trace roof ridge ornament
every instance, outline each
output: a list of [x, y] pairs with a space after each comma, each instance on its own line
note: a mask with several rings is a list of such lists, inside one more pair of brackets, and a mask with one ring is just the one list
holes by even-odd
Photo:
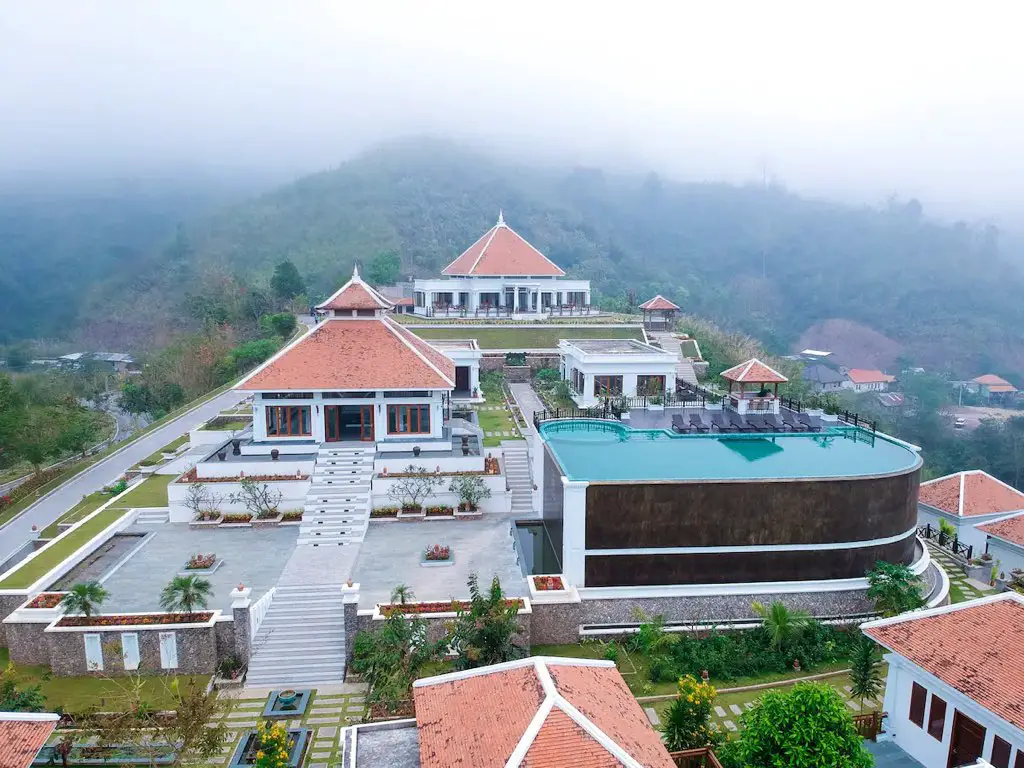
[[496, 226], [501, 227], [507, 226], [503, 217], [503, 210], [499, 208], [499, 214]]
[[359, 280], [361, 279], [359, 275], [358, 268], [358, 264], [354, 262], [353, 269], [352, 280]]

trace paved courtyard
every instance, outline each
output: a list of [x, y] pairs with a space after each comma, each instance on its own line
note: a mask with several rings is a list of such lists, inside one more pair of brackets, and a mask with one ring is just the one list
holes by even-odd
[[[390, 602], [390, 593], [397, 584], [405, 584], [411, 587], [417, 601], [447, 600], [451, 598], [468, 596], [466, 581], [470, 573], [476, 571], [482, 584], [489, 584], [494, 574], [499, 577], [505, 593], [510, 596], [528, 596], [528, 589], [517, 559], [513, 538], [510, 534], [511, 515], [485, 515], [481, 520], [371, 521], [366, 537], [361, 546], [353, 572], [353, 579], [360, 584], [360, 608], [372, 608], [377, 602]], [[455, 565], [436, 567], [420, 566], [421, 551], [434, 544], [449, 545], [455, 550]]]
[[210, 609], [230, 610], [230, 592], [240, 583], [253, 588], [252, 599], [257, 599], [276, 584], [283, 568], [295, 548], [299, 527], [290, 526], [264, 529], [241, 528], [204, 530], [192, 530], [187, 523], [168, 523], [157, 525], [132, 525], [125, 532], [146, 534], [137, 548], [118, 563], [111, 561], [104, 566], [103, 586], [111, 593], [103, 606], [105, 612], [126, 612], [159, 610], [159, 594], [169, 581], [181, 571], [190, 556], [197, 553], [213, 553], [224, 562], [212, 575], [204, 576], [213, 586]]

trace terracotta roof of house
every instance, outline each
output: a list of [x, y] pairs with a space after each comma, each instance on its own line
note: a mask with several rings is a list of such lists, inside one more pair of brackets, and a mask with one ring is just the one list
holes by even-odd
[[847, 375], [851, 381], [857, 384], [875, 383], [879, 382], [890, 383], [895, 381], [895, 376], [885, 374], [882, 370], [870, 369], [849, 369]]
[[678, 310], [680, 307], [659, 294], [645, 302], [638, 307], [642, 310]]
[[996, 392], [1005, 391], [1007, 392], [1016, 391], [1016, 388], [1010, 382], [999, 376], [994, 374], [986, 374], [970, 380], [974, 383], [986, 386], [991, 391]]
[[536, 276], [564, 276], [565, 272], [506, 224], [500, 213], [498, 223], [441, 271], [443, 275], [470, 275], [493, 276], [505, 275]]
[[516, 765], [532, 768], [639, 766], [672, 768], [673, 761], [612, 662], [532, 656], [522, 660], [419, 680], [413, 685], [422, 768], [477, 767]]
[[720, 374], [722, 378], [739, 383], [785, 383], [789, 379], [771, 367], [755, 358], [728, 369]]
[[964, 517], [1000, 513], [1007, 513], [1024, 510], [1024, 494], [981, 470], [971, 470], [956, 473], [920, 484], [918, 501], [953, 515]]
[[36, 757], [56, 726], [59, 718], [56, 714], [0, 712], [0, 768], [28, 768]]
[[1017, 545], [1024, 547], [1024, 513], [1020, 513], [1008, 518], [987, 524], [978, 525], [977, 529], [991, 536], [996, 537]]
[[863, 631], [883, 646], [904, 657], [988, 710], [1019, 728], [1024, 728], [1024, 598], [1012, 591], [997, 596], [868, 623], [862, 626]]
[[357, 267], [354, 266], [352, 278], [322, 304], [318, 305], [317, 310], [389, 309], [393, 308], [393, 304], [360, 278]]
[[330, 318], [276, 355], [241, 382], [235, 389], [264, 391], [315, 390], [429, 389], [454, 389], [455, 365], [452, 360], [388, 317], [362, 319]]

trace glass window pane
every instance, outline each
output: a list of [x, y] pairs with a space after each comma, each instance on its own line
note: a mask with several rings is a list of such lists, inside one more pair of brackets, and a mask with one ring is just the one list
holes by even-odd
[[310, 407], [303, 407], [301, 410], [301, 415], [302, 429], [301, 434], [306, 435], [311, 434], [310, 423]]
[[919, 727], [923, 727], [925, 707], [927, 693], [925, 688], [913, 682], [909, 714], [909, 719]]
[[931, 700], [931, 704], [928, 721], [928, 733], [934, 738], [940, 741], [942, 740], [946, 711], [946, 702], [939, 697], [933, 694]]

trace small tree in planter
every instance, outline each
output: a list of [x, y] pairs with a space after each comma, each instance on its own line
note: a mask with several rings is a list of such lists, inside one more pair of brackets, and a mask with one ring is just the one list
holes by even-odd
[[409, 465], [403, 472], [403, 476], [394, 478], [393, 484], [387, 492], [388, 497], [400, 505], [403, 512], [419, 512], [424, 502], [441, 484], [441, 479], [434, 474], [428, 472], [426, 468], [421, 466]]
[[197, 609], [206, 609], [213, 590], [211, 583], [207, 580], [195, 575], [175, 576], [162, 591], [160, 599], [160, 605], [166, 612], [173, 613], [194, 614]]
[[65, 594], [60, 603], [68, 614], [79, 614], [86, 617], [90, 617], [98, 611], [99, 607], [109, 595], [108, 591], [96, 581], [84, 583], [77, 583]]
[[482, 477], [478, 475], [459, 475], [452, 478], [448, 491], [455, 493], [460, 501], [460, 508], [466, 511], [474, 511], [478, 509], [480, 502], [491, 497], [491, 490], [485, 483]]
[[268, 483], [260, 483], [248, 478], [242, 478], [241, 483], [241, 490], [237, 493], [231, 494], [230, 499], [232, 503], [242, 503], [248, 512], [252, 514], [255, 519], [269, 519], [277, 516], [283, 495], [279, 489], [272, 489]]
[[188, 484], [184, 504], [192, 513], [195, 521], [212, 521], [217, 519], [221, 516], [220, 506], [224, 499], [221, 495], [215, 493], [205, 484], [198, 482]]

